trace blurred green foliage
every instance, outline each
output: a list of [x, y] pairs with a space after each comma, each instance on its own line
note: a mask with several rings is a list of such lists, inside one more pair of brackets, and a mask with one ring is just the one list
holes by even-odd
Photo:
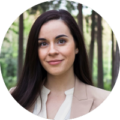
[[18, 22], [15, 21], [11, 26], [8, 31], [3, 42], [1, 50], [0, 58], [1, 70], [2, 74], [5, 84], [6, 85], [8, 89], [16, 85], [17, 75], [17, 59], [18, 51], [17, 53], [18, 46], [17, 41], [18, 43]]

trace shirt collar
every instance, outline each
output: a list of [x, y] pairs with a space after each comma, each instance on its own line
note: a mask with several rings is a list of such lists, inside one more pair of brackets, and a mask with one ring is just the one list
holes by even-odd
[[[44, 96], [47, 96], [50, 92], [50, 90], [44, 86], [42, 87], [42, 91], [41, 91]], [[65, 91], [65, 95], [69, 95], [73, 94], [74, 90], [74, 88], [72, 88], [70, 89]]]

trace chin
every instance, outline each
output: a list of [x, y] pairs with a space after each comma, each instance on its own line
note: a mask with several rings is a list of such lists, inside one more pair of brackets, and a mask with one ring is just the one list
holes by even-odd
[[59, 76], [63, 74], [65, 72], [61, 71], [63, 72], [59, 71], [55, 71], [53, 72], [49, 72], [47, 73], [53, 76]]

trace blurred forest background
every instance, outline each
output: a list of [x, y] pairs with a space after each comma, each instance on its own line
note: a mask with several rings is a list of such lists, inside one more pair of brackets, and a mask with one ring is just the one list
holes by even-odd
[[1, 70], [2, 74], [5, 84], [9, 90], [12, 86], [15, 86], [18, 79], [22, 70], [22, 67], [24, 63], [24, 59], [25, 55], [27, 41], [30, 30], [32, 26], [32, 25], [39, 15], [46, 11], [54, 9], [58, 10], [59, 9], [64, 9], [70, 12], [78, 24], [80, 29], [84, 36], [85, 42], [86, 47], [89, 59], [92, 76], [94, 85], [100, 88], [111, 91], [116, 81], [118, 75], [119, 67], [119, 50], [117, 42], [113, 32], [105, 20], [98, 14], [93, 10], [79, 3], [63, 0], [52, 0], [54, 1], [45, 2], [37, 5], [29, 9], [19, 16], [12, 24], [8, 30], [4, 39], [1, 50], [0, 58]]

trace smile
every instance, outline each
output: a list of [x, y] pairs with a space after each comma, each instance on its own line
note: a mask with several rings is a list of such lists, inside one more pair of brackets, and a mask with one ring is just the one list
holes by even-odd
[[47, 62], [51, 65], [55, 65], [59, 64], [64, 60], [55, 60], [53, 61], [49, 61]]

